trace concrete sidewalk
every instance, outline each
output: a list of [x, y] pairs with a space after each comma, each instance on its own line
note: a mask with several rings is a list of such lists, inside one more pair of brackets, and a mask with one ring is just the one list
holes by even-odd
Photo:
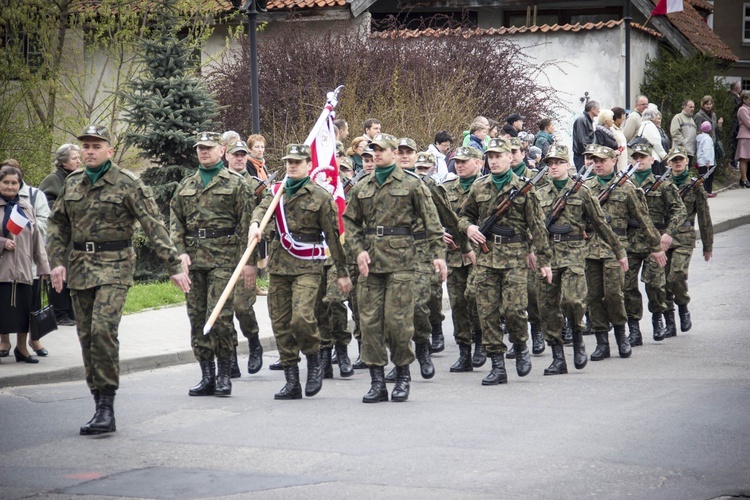
[[[190, 344], [189, 323], [185, 305], [123, 316], [119, 331], [121, 374], [186, 363], [195, 363]], [[83, 383], [84, 376], [80, 348], [74, 327], [62, 327], [43, 338], [43, 343], [51, 354], [36, 364], [16, 363], [12, 351], [10, 357], [0, 359], [0, 388], [5, 387], [79, 380]], [[750, 223], [750, 189], [731, 189], [719, 193], [716, 198], [709, 200], [715, 232], [721, 232]], [[260, 335], [265, 354], [263, 371], [276, 359], [275, 345], [268, 313], [266, 297], [258, 297], [255, 308], [260, 328]], [[247, 356], [247, 343], [240, 333], [239, 352], [239, 362], [244, 377], [253, 377], [246, 372]], [[15, 346], [15, 337], [11, 335], [11, 342]], [[239, 325], [235, 322], [236, 330], [240, 332]], [[200, 372], [196, 363], [196, 376]]]

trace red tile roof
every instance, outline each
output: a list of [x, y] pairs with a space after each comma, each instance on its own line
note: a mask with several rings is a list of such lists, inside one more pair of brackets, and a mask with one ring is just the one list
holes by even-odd
[[269, 0], [267, 6], [268, 10], [285, 10], [297, 8], [299, 9], [316, 8], [343, 6], [347, 4], [346, 0]]
[[[695, 8], [712, 11], [713, 7], [708, 4], [703, 0], [684, 0], [683, 4], [684, 10], [680, 12], [669, 14], [666, 17], [669, 22], [702, 54], [730, 61], [735, 61], [739, 58], [732, 51], [707, 24], [704, 18]], [[651, 0], [655, 6], [659, 0]]]

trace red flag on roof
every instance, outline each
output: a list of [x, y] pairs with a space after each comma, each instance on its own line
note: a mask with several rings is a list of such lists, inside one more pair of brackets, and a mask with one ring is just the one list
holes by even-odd
[[683, 0], [659, 0], [659, 1], [655, 8], [651, 11], [651, 16], [662, 16], [668, 14], [684, 11]]

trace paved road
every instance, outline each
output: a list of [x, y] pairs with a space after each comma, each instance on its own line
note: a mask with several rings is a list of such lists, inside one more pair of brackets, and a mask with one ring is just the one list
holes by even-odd
[[[714, 262], [694, 259], [691, 271], [694, 330], [658, 344], [649, 340], [627, 360], [612, 358], [575, 373], [566, 348], [573, 374], [544, 378], [541, 373], [551, 360], [549, 351], [534, 359], [534, 371], [523, 380], [511, 373], [509, 385], [481, 387], [488, 365], [471, 374], [448, 374], [448, 368], [458, 353], [453, 343], [435, 358], [439, 375], [427, 382], [415, 377], [410, 402], [366, 405], [359, 402], [369, 383], [363, 372], [347, 380], [326, 381], [323, 391], [315, 398], [276, 403], [271, 395], [282, 386], [282, 374], [266, 370], [235, 382], [232, 398], [189, 398], [186, 391], [199, 377], [194, 363], [125, 375], [116, 402], [118, 433], [105, 437], [80, 437], [76, 431], [92, 414], [92, 403], [81, 381], [0, 389], [0, 498], [106, 498], [110, 497], [165, 498], [217, 497], [270, 499], [309, 498], [611, 498], [700, 499], [750, 493], [750, 346], [745, 337], [748, 293], [747, 250], [750, 246], [750, 232], [746, 226], [717, 235]], [[595, 340], [586, 337], [590, 352]]]

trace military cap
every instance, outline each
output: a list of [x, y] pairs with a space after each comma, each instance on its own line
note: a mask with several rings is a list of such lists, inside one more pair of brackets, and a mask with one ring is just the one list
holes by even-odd
[[202, 132], [198, 134], [197, 133], [195, 145], [196, 147], [201, 145], [211, 147], [213, 147], [221, 145], [221, 134], [214, 132]]
[[597, 144], [587, 144], [583, 153], [584, 156], [588, 155], [592, 155], [598, 146]]
[[360, 155], [362, 156], [369, 155], [367, 156], [373, 157], [374, 155], [374, 151], [372, 148], [370, 143], [368, 143], [363, 150], [362, 154]]
[[294, 159], [295, 160], [307, 160], [311, 158], [310, 147], [304, 144], [289, 144], [286, 149], [286, 153], [282, 160]]
[[545, 161], [552, 159], [557, 159], [562, 160], [569, 163], [570, 159], [569, 150], [567, 146], [559, 144], [552, 144], [549, 148], [546, 156]]
[[419, 152], [415, 165], [417, 167], [421, 166], [432, 167], [436, 165], [436, 160], [434, 154], [429, 152]]
[[591, 153], [594, 157], [601, 158], [609, 158], [616, 159], [617, 155], [616, 151], [606, 146], [596, 145], [595, 150]]
[[418, 149], [416, 143], [413, 139], [409, 138], [402, 138], [398, 140], [398, 147], [407, 147], [411, 149], [416, 152]]
[[244, 141], [240, 140], [238, 140], [231, 149], [228, 150], [227, 154], [232, 154], [239, 151], [245, 151], [243, 152], [249, 153], [249, 149], [247, 145]]
[[499, 152], [497, 153], [506, 152], [511, 152], [511, 147], [509, 142], [505, 140], [497, 138], [494, 138], [489, 141], [487, 148], [485, 152], [489, 153], [490, 152]]
[[646, 143], [638, 143], [631, 148], [630, 155], [631, 157], [637, 154], [640, 154], [646, 156], [653, 156], [653, 150], [650, 144]]
[[102, 140], [110, 142], [110, 135], [108, 130], [105, 126], [101, 125], [92, 124], [87, 127], [77, 138], [79, 140], [83, 140], [87, 138], [93, 138]]
[[518, 113], [512, 113], [506, 118], [506, 122], [510, 124], [514, 123], [515, 121], [519, 121], [519, 120], [523, 121], [526, 117], [521, 115]]
[[668, 153], [667, 160], [670, 161], [678, 157], [683, 157], [687, 159], [689, 156], [686, 149], [681, 146], [676, 146], [670, 149]]
[[476, 148], [469, 146], [463, 146], [457, 148], [453, 159], [459, 160], [482, 159], [483, 155], [481, 151]]
[[389, 148], [398, 149], [398, 140], [393, 136], [389, 134], [381, 134], [376, 135], [371, 142], [370, 146], [376, 145], [382, 148]]
[[511, 137], [506, 141], [509, 143], [511, 151], [514, 150], [518, 150], [522, 149], [522, 140], [518, 137]]
[[338, 163], [340, 168], [344, 168], [349, 170], [353, 170], [353, 165], [350, 158], [346, 156], [339, 158], [338, 159]]

